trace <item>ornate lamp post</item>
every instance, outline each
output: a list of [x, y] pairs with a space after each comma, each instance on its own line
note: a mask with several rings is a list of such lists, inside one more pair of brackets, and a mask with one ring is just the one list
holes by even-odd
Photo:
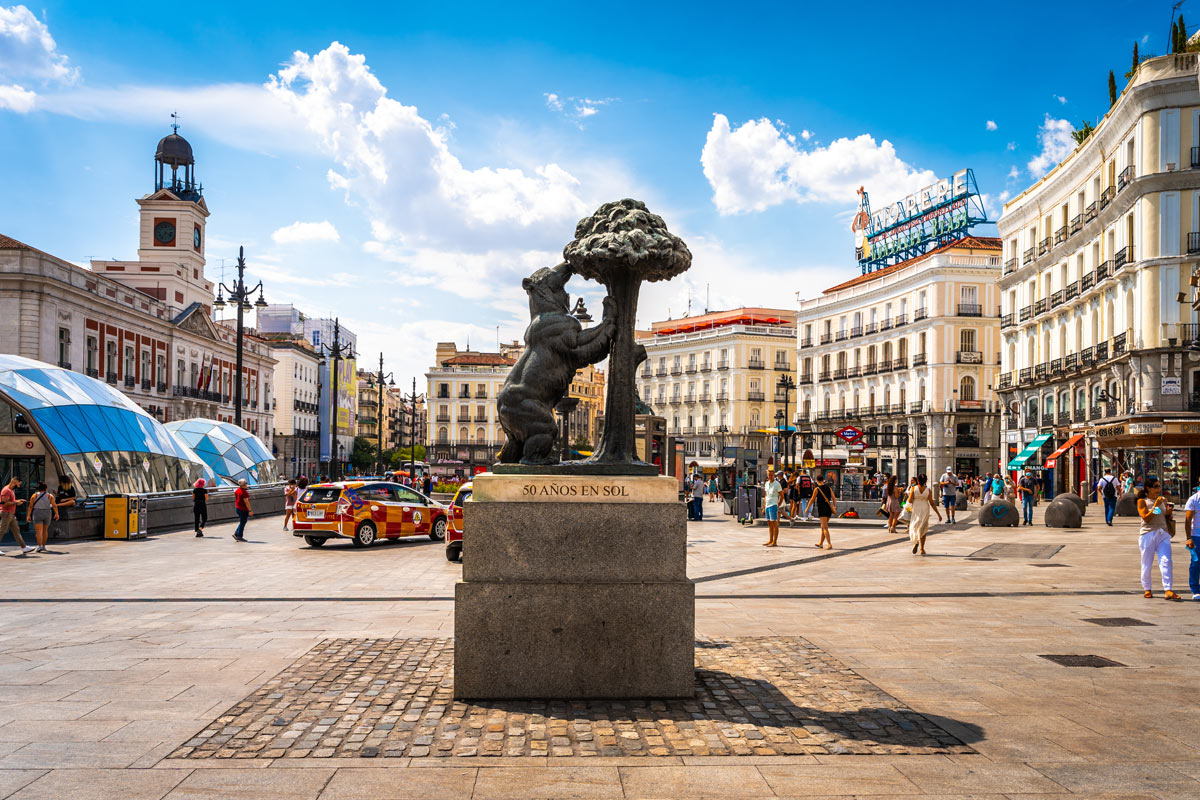
[[384, 406], [383, 400], [385, 389], [385, 380], [388, 386], [394, 387], [393, 373], [384, 373], [383, 366], [383, 354], [381, 351], [379, 361], [379, 370], [371, 377], [377, 388], [377, 443], [376, 474], [382, 474], [383, 433], [384, 417], [383, 412]]
[[244, 276], [246, 266], [243, 247], [239, 247], [239, 255], [237, 259], [237, 278], [232, 287], [227, 287], [222, 283], [218, 283], [218, 294], [213, 304], [214, 309], [223, 309], [227, 304], [222, 293], [227, 291], [230, 297], [229, 302], [237, 305], [236, 328], [236, 369], [233, 399], [234, 403], [234, 421], [237, 426], [242, 427], [242, 391], [244, 312], [252, 307], [248, 299], [256, 291], [260, 294], [253, 305], [260, 308], [268, 305], [263, 296], [263, 285], [260, 280], [255, 287], [246, 287]]
[[336, 455], [338, 466], [331, 465], [330, 480], [337, 480], [341, 460], [340, 455], [342, 448], [337, 442], [338, 423], [337, 416], [338, 406], [339, 374], [340, 360], [347, 358], [354, 358], [353, 346], [340, 340], [340, 318], [335, 318], [333, 345], [322, 343], [318, 346], [318, 352], [332, 362], [332, 377], [329, 388], [331, 415], [332, 420], [330, 426], [331, 446], [330, 451], [331, 461]]
[[786, 440], [784, 437], [784, 430], [787, 422], [787, 418], [782, 410], [776, 410], [774, 416], [779, 440], [777, 444], [778, 463], [776, 465], [777, 469], [781, 469], [784, 465], [784, 461], [786, 456]]
[[[788, 417], [788, 409], [790, 398], [790, 392], [796, 388], [796, 384], [789, 374], [784, 374], [777, 383], [777, 395], [779, 390], [783, 390], [784, 409], [783, 407], [782, 416], [785, 426], [787, 425]], [[786, 466], [790, 466], [790, 459], [788, 458], [788, 443], [791, 433], [790, 426], [780, 432], [784, 443], [783, 451]], [[778, 411], [776, 417], [780, 417]]]

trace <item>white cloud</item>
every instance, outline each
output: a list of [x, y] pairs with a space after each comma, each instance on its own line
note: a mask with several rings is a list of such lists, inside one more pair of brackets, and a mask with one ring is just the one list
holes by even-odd
[[1017, 150], [1017, 142], [1013, 141], [1009, 141], [1006, 148], [1010, 152]]
[[1012, 165], [1006, 177], [1009, 180], [1015, 180], [1019, 179], [1020, 175], [1019, 169], [1016, 165]]
[[334, 225], [327, 220], [319, 222], [302, 222], [298, 221], [290, 225], [277, 229], [272, 234], [272, 239], [276, 244], [285, 245], [319, 242], [338, 242], [340, 237]]
[[1067, 120], [1054, 118], [1046, 114], [1038, 132], [1038, 141], [1042, 151], [1028, 162], [1027, 166], [1033, 178], [1039, 178], [1074, 151], [1076, 144], [1072, 136], [1074, 126]]
[[[23, 4], [9, 7], [0, 6], [0, 77], [27, 82], [32, 81], [40, 85], [73, 83], [78, 77], [78, 69], [69, 65], [68, 58], [57, 51], [57, 46], [45, 23], [40, 20]], [[26, 114], [35, 107], [37, 93], [21, 84], [14, 83], [10, 85], [0, 85], [0, 108]]]
[[830, 144], [804, 149], [767, 119], [751, 120], [732, 130], [727, 117], [718, 113], [708, 134], [701, 156], [703, 171], [713, 189], [713, 201], [721, 215], [763, 210], [785, 202], [810, 202], [855, 203], [858, 186], [864, 186], [881, 198], [898, 198], [937, 179], [932, 171], [915, 169], [898, 157], [892, 144], [886, 140], [879, 143], [868, 134], [834, 140]]
[[0, 109], [6, 109], [21, 113], [26, 113], [32, 110], [35, 104], [37, 96], [35, 92], [27, 90], [16, 84], [7, 86], [0, 85]]
[[809, 141], [813, 135], [811, 131], [806, 129], [802, 130], [800, 135], [805, 141]]
[[997, 131], [998, 127], [996, 122], [992, 120], [987, 120], [986, 125], [986, 131]]
[[563, 103], [557, 94], [553, 93], [545, 93], [546, 103], [547, 107], [552, 111], [561, 112], [564, 107]]
[[1059, 95], [1055, 95], [1055, 99], [1061, 104], [1065, 104], [1068, 102], [1066, 97]]
[[597, 99], [584, 97], [563, 97], [555, 93], [544, 93], [547, 108], [553, 112], [558, 113], [571, 120], [582, 129], [582, 120], [596, 115], [602, 107], [617, 102], [618, 98], [601, 98]]

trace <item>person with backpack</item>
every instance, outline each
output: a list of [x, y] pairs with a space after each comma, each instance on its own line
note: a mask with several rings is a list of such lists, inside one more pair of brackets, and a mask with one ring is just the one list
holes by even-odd
[[812, 500], [814, 488], [812, 479], [808, 472], [801, 471], [798, 481], [798, 490], [800, 501], [802, 516], [807, 520], [813, 520], [812, 509]]
[[44, 481], [38, 481], [35, 494], [31, 497], [27, 511], [27, 522], [32, 522], [34, 528], [37, 545], [36, 552], [41, 553], [47, 552], [46, 546], [51, 516], [55, 521], [60, 517], [54, 497], [48, 492], [47, 485]]
[[1115, 515], [1119, 488], [1118, 480], [1113, 476], [1111, 467], [1106, 467], [1104, 471], [1104, 476], [1097, 482], [1096, 487], [1097, 494], [1102, 498], [1105, 511], [1105, 521], [1108, 526], [1112, 526], [1112, 521]]

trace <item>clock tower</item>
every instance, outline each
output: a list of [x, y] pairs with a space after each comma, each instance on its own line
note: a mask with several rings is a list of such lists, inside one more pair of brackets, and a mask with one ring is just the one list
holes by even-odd
[[92, 268], [133, 288], [183, 309], [195, 302], [211, 307], [213, 286], [204, 276], [206, 235], [205, 226], [209, 213], [203, 195], [203, 186], [196, 181], [193, 151], [188, 141], [178, 134], [178, 124], [174, 124], [172, 133], [158, 141], [154, 162], [154, 191], [137, 200], [140, 210], [138, 262], [92, 261]]

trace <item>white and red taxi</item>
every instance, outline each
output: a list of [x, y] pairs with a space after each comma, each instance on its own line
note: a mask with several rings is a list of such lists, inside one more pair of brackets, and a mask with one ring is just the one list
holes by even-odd
[[293, 534], [313, 547], [320, 547], [330, 538], [348, 538], [358, 547], [368, 546], [381, 539], [393, 539], [424, 535], [435, 541], [444, 541], [447, 527], [447, 508], [410, 487], [384, 481], [352, 480], [309, 485], [297, 500]]

